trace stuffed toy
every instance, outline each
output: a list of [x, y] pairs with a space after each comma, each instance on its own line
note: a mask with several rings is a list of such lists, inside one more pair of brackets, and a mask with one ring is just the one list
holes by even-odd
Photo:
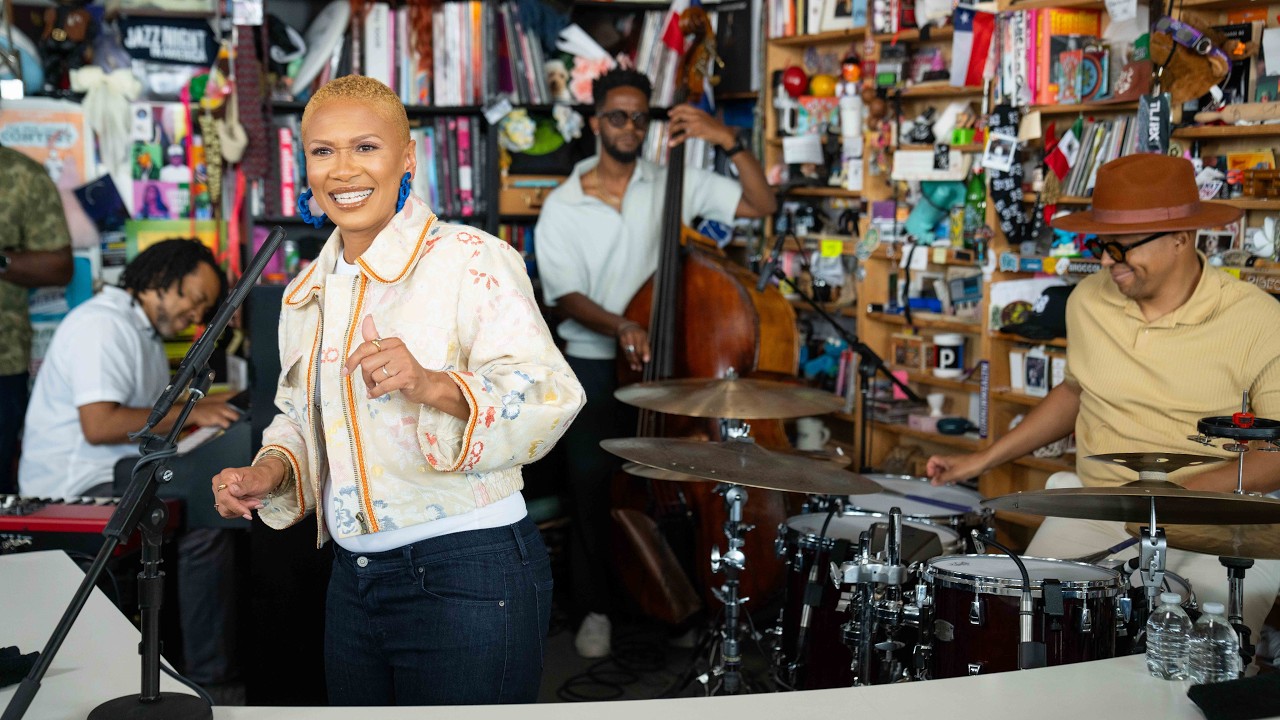
[[1160, 88], [1171, 95], [1171, 107], [1180, 108], [1182, 104], [1200, 97], [1210, 92], [1228, 76], [1231, 62], [1251, 57], [1257, 50], [1255, 43], [1244, 44], [1237, 40], [1227, 40], [1219, 32], [1198, 26], [1194, 23], [1176, 20], [1166, 17], [1160, 20], [1150, 38], [1150, 54], [1156, 68], [1164, 67], [1160, 79]]
[[92, 44], [96, 36], [97, 26], [90, 11], [85, 8], [87, 0], [61, 0], [44, 10], [40, 48], [43, 60], [46, 88], [54, 95], [70, 94], [69, 72], [93, 61]]

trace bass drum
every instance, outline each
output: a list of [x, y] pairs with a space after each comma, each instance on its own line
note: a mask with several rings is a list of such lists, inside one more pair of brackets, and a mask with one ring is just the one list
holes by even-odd
[[[842, 590], [832, 582], [831, 567], [855, 556], [862, 532], [872, 533], [873, 553], [882, 548], [887, 519], [861, 514], [833, 515], [824, 535], [820, 534], [829, 514], [812, 513], [791, 517], [779, 526], [775, 550], [787, 567], [784, 604], [778, 625], [779, 642], [774, 655], [776, 673], [780, 682], [796, 690], [853, 686], [852, 653], [844, 642], [842, 626], [850, 619], [850, 611], [837, 611]], [[954, 552], [960, 547], [960, 538], [950, 528], [903, 520], [903, 562], [907, 564]], [[807, 628], [801, 629], [807, 597], [810, 607]]]
[[900, 508], [905, 518], [950, 528], [960, 536], [966, 551], [973, 551], [971, 531], [986, 532], [991, 526], [992, 510], [982, 507], [983, 496], [974, 490], [955, 485], [933, 486], [927, 478], [905, 475], [879, 474], [864, 475], [897, 495], [886, 493], [847, 496], [849, 511], [887, 516], [893, 507]]
[[[929, 560], [921, 576], [932, 592], [935, 618], [932, 647], [933, 679], [1016, 670], [1019, 641], [1019, 603], [1022, 586], [1021, 572], [1011, 558], [992, 555], [960, 555]], [[1119, 572], [1094, 565], [1051, 559], [1022, 557], [1032, 583], [1033, 607], [1033, 640], [1046, 643], [1046, 665], [1051, 666], [1115, 657], [1116, 599], [1125, 587]], [[1054, 616], [1047, 612], [1043, 588], [1051, 578], [1060, 584], [1063, 614]]]

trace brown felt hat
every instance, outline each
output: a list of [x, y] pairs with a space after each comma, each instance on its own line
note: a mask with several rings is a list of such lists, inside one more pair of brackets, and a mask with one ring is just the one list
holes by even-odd
[[1098, 169], [1091, 209], [1056, 218], [1050, 223], [1056, 229], [1083, 234], [1114, 235], [1205, 229], [1223, 226], [1240, 218], [1244, 211], [1227, 205], [1200, 201], [1192, 163], [1182, 158], [1153, 154], [1134, 154], [1108, 162]]

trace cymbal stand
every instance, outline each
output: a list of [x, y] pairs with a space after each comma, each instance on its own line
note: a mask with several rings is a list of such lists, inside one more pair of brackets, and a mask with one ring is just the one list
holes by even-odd
[[1163, 586], [1168, 549], [1164, 529], [1157, 527], [1155, 497], [1150, 499], [1150, 525], [1141, 529], [1139, 560], [1139, 569], [1148, 600], [1148, 608], [1153, 609], [1159, 606], [1158, 600]]
[[[713, 572], [725, 572], [725, 582], [720, 588], [713, 590], [714, 595], [724, 604], [718, 659], [712, 666], [710, 675], [720, 677], [719, 686], [726, 694], [737, 694], [742, 688], [741, 666], [742, 662], [739, 629], [741, 607], [750, 600], [739, 596], [739, 574], [745, 570], [746, 557], [741, 548], [745, 545], [744, 534], [755, 527], [743, 522], [743, 509], [748, 497], [747, 489], [738, 485], [723, 483], [717, 486], [715, 491], [724, 496], [728, 517], [724, 525], [724, 531], [728, 542], [726, 552], [721, 556], [718, 545], [712, 547], [710, 563]], [[709, 676], [703, 682], [709, 682]]]
[[1243, 622], [1244, 588], [1245, 571], [1255, 563], [1252, 559], [1231, 557], [1219, 557], [1220, 563], [1227, 568], [1229, 585], [1227, 613], [1229, 622], [1238, 634], [1242, 668], [1248, 668], [1253, 660], [1255, 648], [1251, 642], [1251, 629]]

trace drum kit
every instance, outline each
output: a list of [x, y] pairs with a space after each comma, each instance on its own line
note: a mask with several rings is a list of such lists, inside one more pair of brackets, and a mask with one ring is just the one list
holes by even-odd
[[[725, 576], [715, 595], [725, 606], [710, 641], [718, 644], [711, 669], [701, 679], [728, 694], [742, 691], [743, 604], [737, 588], [746, 566], [743, 537], [753, 527], [741, 522], [750, 487], [805, 495], [802, 512], [780, 524], [774, 549], [788, 569], [770, 664], [774, 682], [780, 689], [815, 689], [946, 678], [1085, 661], [1143, 652], [1145, 620], [1161, 591], [1176, 590], [1193, 611], [1196, 599], [1190, 583], [1165, 568], [1169, 548], [1218, 555], [1228, 574], [1228, 618], [1240, 635], [1245, 668], [1252, 659], [1249, 629], [1243, 623], [1243, 576], [1256, 559], [1280, 559], [1280, 500], [1244, 492], [1243, 456], [1251, 450], [1280, 452], [1280, 423], [1241, 413], [1202, 419], [1190, 440], [1239, 454], [1235, 492], [1190, 491], [1168, 480], [1170, 471], [1224, 461], [1216, 456], [1169, 453], [1127, 453], [1090, 456], [1088, 460], [1130, 468], [1139, 479], [1120, 486], [1027, 491], [989, 499], [961, 486], [934, 487], [923, 477], [851, 473], [843, 456], [815, 457], [762, 448], [753, 441], [744, 420], [792, 418], [834, 412], [840, 401], [831, 395], [784, 383], [732, 377], [721, 380], [702, 379], [648, 382], [621, 388], [615, 395], [623, 402], [662, 413], [721, 419], [727, 440], [712, 442], [666, 438], [628, 438], [602, 441], [603, 448], [627, 461], [626, 471], [652, 479], [714, 483], [726, 506], [725, 553], [711, 549], [712, 570]], [[1135, 539], [1089, 557], [1070, 560], [1018, 556], [993, 540], [992, 519], [995, 511], [1124, 522]], [[1138, 544], [1139, 557], [1126, 563], [1104, 559], [1130, 545]], [[1005, 555], [986, 554], [986, 545], [997, 546]]]

